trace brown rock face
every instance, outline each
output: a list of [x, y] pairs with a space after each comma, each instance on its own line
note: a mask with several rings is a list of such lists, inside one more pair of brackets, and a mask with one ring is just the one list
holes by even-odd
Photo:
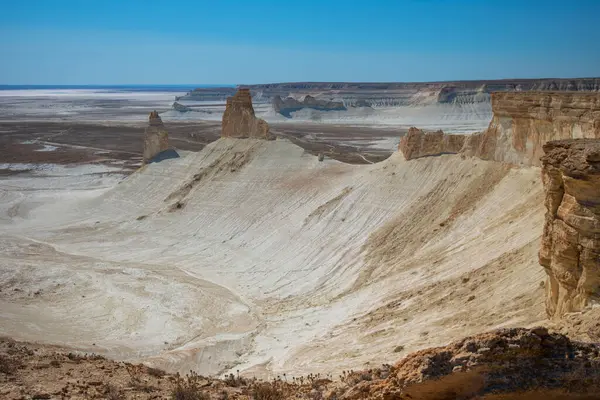
[[440, 130], [433, 132], [425, 132], [412, 126], [406, 135], [402, 137], [399, 145], [399, 149], [403, 154], [406, 160], [410, 160], [416, 158], [428, 156], [434, 156], [444, 154], [454, 154], [459, 153], [463, 146], [467, 135], [457, 135], [445, 134]]
[[155, 110], [149, 114], [149, 124], [146, 128], [143, 149], [143, 161], [146, 163], [159, 153], [168, 149], [169, 147], [168, 134], [159, 115]]
[[465, 156], [473, 156], [488, 160], [493, 160], [525, 165], [540, 165], [540, 158], [543, 154], [542, 146], [547, 142], [552, 140], [586, 138], [600, 138], [600, 93], [572, 92], [492, 92], [492, 107], [494, 115], [487, 130], [474, 139], [462, 152]]
[[569, 312], [580, 311], [588, 305], [600, 301], [600, 140], [589, 139], [552, 141], [547, 143], [542, 147], [546, 155], [542, 157], [542, 175], [545, 191], [546, 218], [539, 257], [539, 261], [548, 274], [546, 305], [548, 315], [552, 317], [560, 317]]
[[239, 89], [235, 95], [227, 99], [226, 107], [222, 121], [222, 137], [244, 138], [271, 139], [275, 139], [269, 132], [269, 127], [266, 121], [256, 118], [252, 104], [252, 101], [249, 89]]

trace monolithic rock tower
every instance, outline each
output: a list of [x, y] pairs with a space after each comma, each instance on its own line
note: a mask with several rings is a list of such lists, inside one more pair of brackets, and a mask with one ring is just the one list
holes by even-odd
[[253, 109], [251, 96], [249, 89], [239, 89], [235, 95], [227, 99], [226, 107], [222, 121], [222, 137], [245, 138], [270, 139], [274, 139], [274, 136], [269, 133], [269, 126], [266, 121], [256, 117]]
[[159, 115], [155, 110], [149, 114], [149, 123], [145, 131], [143, 150], [143, 159], [144, 163], [148, 163], [151, 160], [158, 154], [169, 149], [168, 134]]

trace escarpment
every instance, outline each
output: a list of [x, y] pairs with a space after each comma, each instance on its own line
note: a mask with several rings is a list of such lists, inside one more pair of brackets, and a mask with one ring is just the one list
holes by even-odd
[[273, 105], [274, 111], [289, 118], [291, 113], [300, 110], [304, 108], [308, 108], [321, 111], [342, 111], [346, 109], [342, 101], [319, 100], [312, 96], [308, 95], [301, 101], [295, 99], [291, 97], [283, 99], [277, 94], [273, 99]]
[[545, 154], [542, 158], [542, 174], [545, 192], [546, 218], [539, 257], [539, 261], [548, 275], [546, 287], [546, 309], [549, 316], [558, 317], [570, 312], [580, 311], [587, 306], [600, 301], [600, 139], [584, 139], [582, 140], [565, 140], [548, 142], [543, 147]]
[[408, 159], [447, 153], [459, 153], [463, 156], [527, 166], [541, 166], [540, 158], [543, 154], [543, 145], [549, 141], [567, 139], [590, 138], [600, 138], [600, 93], [580, 92], [497, 92], [492, 94], [493, 117], [486, 131], [467, 135], [449, 135], [442, 132], [426, 133], [412, 127], [406, 136], [402, 138], [399, 148]]
[[473, 156], [486, 160], [500, 161], [520, 165], [540, 166], [540, 158], [543, 154], [543, 145], [548, 141], [564, 139], [589, 138], [600, 138], [600, 93], [570, 92], [498, 92], [492, 94], [492, 103], [493, 117], [487, 130], [470, 138], [461, 153], [467, 156]]
[[445, 134], [440, 130], [433, 132], [426, 132], [415, 127], [411, 127], [406, 135], [402, 137], [399, 145], [399, 149], [403, 154], [406, 160], [410, 160], [415, 158], [445, 154], [455, 154], [460, 152], [465, 142], [466, 135], [455, 135]]
[[149, 114], [149, 123], [145, 130], [145, 134], [143, 146], [143, 163], [149, 163], [156, 156], [160, 153], [169, 149], [168, 133], [163, 124], [162, 120], [157, 112], [154, 111]]
[[269, 126], [267, 122], [255, 116], [254, 110], [252, 104], [252, 100], [249, 89], [239, 89], [235, 95], [227, 99], [226, 108], [222, 120], [222, 137], [243, 138], [274, 139], [274, 136], [269, 133]]

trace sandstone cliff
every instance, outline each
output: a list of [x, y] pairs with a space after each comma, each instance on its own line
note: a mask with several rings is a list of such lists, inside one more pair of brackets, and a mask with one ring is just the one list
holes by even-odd
[[546, 218], [539, 257], [540, 264], [544, 267], [548, 275], [546, 306], [549, 316], [559, 317], [569, 312], [580, 311], [589, 304], [600, 301], [600, 140], [586, 139], [588, 140], [566, 140], [549, 142], [542, 147], [546, 154], [542, 159], [542, 174], [545, 191]]
[[468, 139], [467, 144], [461, 153], [467, 156], [474, 156], [487, 160], [500, 161], [523, 165], [540, 165], [540, 158], [543, 154], [542, 146], [547, 142], [553, 140], [576, 138], [600, 138], [600, 94], [580, 92], [499, 92], [492, 94], [493, 117], [487, 130]]
[[149, 123], [145, 130], [145, 134], [143, 148], [143, 159], [144, 163], [148, 163], [153, 158], [160, 153], [169, 149], [168, 134], [159, 115], [155, 110], [149, 114]]
[[222, 120], [222, 137], [244, 138], [275, 139], [269, 132], [269, 126], [266, 121], [256, 118], [252, 104], [252, 100], [249, 89], [239, 89], [235, 95], [227, 99], [226, 108]]
[[445, 134], [440, 130], [433, 132], [425, 132], [412, 126], [406, 135], [402, 137], [399, 145], [399, 149], [407, 160], [427, 156], [432, 156], [444, 154], [454, 154], [459, 153], [463, 146], [467, 135], [453, 135]]

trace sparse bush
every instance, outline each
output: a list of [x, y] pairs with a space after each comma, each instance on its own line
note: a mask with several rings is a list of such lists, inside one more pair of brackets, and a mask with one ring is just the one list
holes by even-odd
[[142, 372], [140, 368], [136, 368], [135, 366], [127, 367], [127, 370], [130, 376], [130, 380], [129, 384], [134, 390], [149, 393], [156, 390], [155, 387], [142, 380], [141, 372]]
[[0, 356], [0, 373], [7, 374], [5, 375], [10, 375], [16, 372], [16, 371], [21, 365], [19, 361], [15, 359], [1, 355]]
[[210, 400], [210, 396], [202, 391], [200, 385], [200, 376], [195, 373], [196, 372], [191, 371], [189, 375], [184, 378], [178, 375], [175, 380], [175, 385], [172, 391], [171, 398], [173, 400]]
[[125, 400], [125, 395], [122, 390], [111, 384], [106, 384], [104, 388], [104, 393], [106, 397], [107, 400]]
[[255, 384], [252, 390], [252, 398], [255, 400], [280, 400], [284, 399], [284, 395], [282, 391], [277, 387], [275, 383], [272, 384], [270, 383], [263, 382]]
[[148, 374], [154, 377], [161, 378], [165, 375], [166, 375], [166, 372], [163, 370], [157, 368], [147, 367], [146, 370]]

